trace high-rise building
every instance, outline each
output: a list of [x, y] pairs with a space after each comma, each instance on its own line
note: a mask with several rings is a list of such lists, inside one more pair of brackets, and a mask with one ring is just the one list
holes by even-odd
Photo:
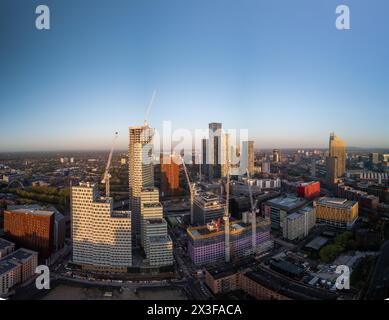
[[222, 160], [221, 155], [222, 141], [222, 123], [209, 123], [209, 137], [208, 141], [209, 145], [208, 150], [208, 156], [209, 178], [221, 178], [221, 166]]
[[230, 154], [231, 154], [230, 139], [230, 135], [228, 134], [223, 134], [222, 139], [221, 157], [222, 157], [223, 160], [221, 166], [221, 177], [226, 177], [228, 173], [229, 167], [230, 167], [227, 163], [226, 158], [231, 159]]
[[208, 192], [203, 192], [196, 195], [194, 201], [194, 221], [196, 224], [203, 225], [212, 221], [212, 220], [216, 221], [218, 218], [222, 218], [225, 210], [225, 201], [220, 197], [212, 193]]
[[261, 172], [264, 173], [270, 173], [271, 168], [270, 167], [270, 162], [268, 161], [263, 161], [261, 167]]
[[281, 158], [280, 150], [278, 149], [273, 149], [273, 162], [280, 162]]
[[242, 148], [240, 154], [240, 168], [241, 174], [245, 174], [248, 169], [250, 175], [254, 173], [254, 141], [243, 141], [242, 144]]
[[153, 149], [152, 146], [152, 139], [155, 131], [146, 124], [142, 126], [133, 126], [129, 127], [129, 184], [130, 206], [132, 213], [132, 225], [133, 237], [139, 236], [141, 231], [140, 220], [140, 198], [143, 187], [154, 187], [154, 172], [152, 154]]
[[379, 153], [370, 153], [370, 163], [373, 165], [379, 164], [380, 160], [379, 155]]
[[180, 194], [180, 157], [177, 155], [162, 155], [162, 153], [160, 157], [161, 177], [161, 193], [162, 197], [171, 196], [176, 196]]
[[73, 262], [81, 266], [86, 269], [91, 269], [115, 272], [127, 272], [128, 267], [132, 265], [131, 215], [131, 211], [113, 211], [113, 198], [109, 197], [100, 197], [98, 193], [97, 185], [86, 183], [80, 183], [80, 185], [72, 187], [71, 194], [72, 224], [73, 254]]
[[341, 177], [345, 174], [346, 168], [346, 155], [345, 142], [333, 133], [331, 133], [329, 143], [329, 156], [326, 160], [330, 162], [329, 166], [327, 163], [327, 171], [329, 167], [331, 170], [329, 173], [328, 181], [332, 181], [333, 178], [337, 179], [337, 178]]
[[167, 224], [166, 220], [163, 217], [163, 208], [159, 200], [159, 190], [156, 188], [143, 188], [141, 194], [141, 241], [148, 263], [149, 267], [158, 267], [172, 265], [173, 261], [172, 241], [168, 235]]

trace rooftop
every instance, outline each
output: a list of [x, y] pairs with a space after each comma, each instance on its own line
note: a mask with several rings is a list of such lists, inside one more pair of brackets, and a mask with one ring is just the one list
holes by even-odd
[[258, 271], [253, 271], [245, 273], [245, 276], [267, 288], [277, 293], [292, 299], [301, 300], [335, 300], [337, 296], [333, 293], [328, 292], [320, 289], [309, 287], [301, 283], [285, 277], [279, 275], [272, 271], [263, 269], [259, 269]]
[[267, 203], [271, 205], [287, 211], [290, 211], [295, 209], [305, 204], [306, 200], [304, 199], [292, 196], [287, 196], [285, 197], [280, 197], [273, 199], [267, 201]]
[[28, 214], [36, 216], [44, 216], [48, 217], [54, 215], [54, 213], [53, 211], [41, 210], [21, 209], [18, 209], [14, 210], [6, 210], [13, 213], [24, 214]]
[[316, 251], [320, 250], [324, 245], [326, 245], [329, 240], [328, 239], [328, 238], [323, 237], [319, 236], [315, 238], [306, 245], [305, 248], [312, 249]]
[[149, 238], [150, 243], [153, 244], [151, 243], [159, 244], [164, 243], [171, 242], [171, 240], [170, 236], [166, 235], [167, 236], [153, 236]]
[[342, 198], [338, 198], [324, 197], [317, 200], [318, 205], [319, 204], [320, 204], [337, 208], [342, 208], [347, 209], [351, 208], [358, 203], [355, 201], [349, 200]]
[[162, 204], [159, 202], [147, 202], [142, 205], [146, 208], [158, 208], [162, 207]]
[[14, 246], [15, 245], [11, 242], [7, 240], [0, 238], [0, 249], [4, 249], [10, 246]]

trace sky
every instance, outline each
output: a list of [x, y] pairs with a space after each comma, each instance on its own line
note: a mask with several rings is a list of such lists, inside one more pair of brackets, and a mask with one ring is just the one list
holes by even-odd
[[[163, 121], [172, 121], [173, 128], [199, 129], [207, 127], [209, 122], [221, 122], [226, 129], [248, 129], [256, 148], [328, 147], [329, 132], [335, 132], [351, 147], [389, 147], [389, 2], [385, 0], [273, 0], [38, 0], [0, 0], [0, 151], [32, 151], [109, 149], [115, 130], [119, 132], [118, 147], [125, 149], [128, 144], [128, 126], [142, 124], [153, 90], [158, 91], [148, 119], [151, 126], [160, 129]], [[50, 9], [51, 30], [35, 29], [35, 7], [45, 3]], [[349, 5], [351, 15], [351, 30], [337, 30], [335, 8], [341, 4]]]

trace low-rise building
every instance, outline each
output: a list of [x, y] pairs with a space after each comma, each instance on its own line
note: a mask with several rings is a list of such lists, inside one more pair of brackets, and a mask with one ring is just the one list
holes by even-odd
[[316, 215], [317, 223], [321, 223], [329, 225], [340, 228], [351, 228], [355, 222], [358, 218], [358, 213], [359, 209], [358, 202], [340, 198], [334, 198], [324, 197], [317, 200], [314, 204], [316, 211]]
[[313, 182], [309, 182], [301, 183], [297, 188], [297, 192], [300, 198], [301, 197], [310, 200], [320, 196], [320, 182], [316, 181], [311, 181]]
[[0, 260], [0, 297], [6, 296], [13, 287], [17, 285], [25, 282], [33, 277], [38, 263], [38, 253], [33, 251], [21, 248], [8, 255]]
[[4, 257], [13, 252], [15, 248], [15, 244], [11, 242], [4, 239], [0, 238], [0, 259], [4, 258]]

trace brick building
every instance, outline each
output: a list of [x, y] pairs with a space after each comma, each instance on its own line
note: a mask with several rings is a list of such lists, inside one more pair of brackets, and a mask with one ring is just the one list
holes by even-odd
[[35, 210], [27, 209], [17, 209], [12, 211], [8, 210], [4, 210], [4, 236], [18, 246], [39, 252], [40, 258], [46, 259], [51, 255], [54, 245], [54, 212], [52, 211]]

